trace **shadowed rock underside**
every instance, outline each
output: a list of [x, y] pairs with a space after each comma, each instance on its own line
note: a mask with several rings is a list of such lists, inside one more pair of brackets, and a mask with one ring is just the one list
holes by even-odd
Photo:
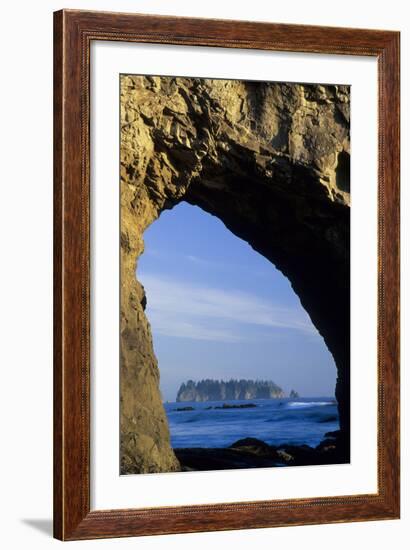
[[179, 471], [180, 465], [170, 445], [169, 430], [159, 388], [159, 371], [153, 348], [150, 326], [144, 312], [146, 301], [144, 290], [135, 275], [138, 258], [144, 251], [143, 234], [145, 230], [162, 212], [184, 200], [219, 218], [227, 228], [274, 264], [289, 280], [296, 294], [334, 357], [338, 373], [336, 388], [344, 446], [348, 455], [350, 397], [349, 393], [350, 315], [350, 190], [349, 87], [163, 77], [121, 76], [121, 433], [121, 473], [138, 473]]

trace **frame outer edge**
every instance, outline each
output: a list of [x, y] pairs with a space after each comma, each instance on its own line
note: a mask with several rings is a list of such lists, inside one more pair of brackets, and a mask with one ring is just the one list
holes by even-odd
[[63, 457], [62, 404], [62, 337], [63, 333], [62, 312], [62, 248], [63, 244], [62, 227], [62, 209], [63, 137], [63, 48], [62, 40], [63, 34], [63, 12], [54, 12], [53, 22], [54, 44], [53, 77], [53, 85], [54, 89], [53, 106], [54, 115], [53, 128], [54, 141], [53, 146], [53, 202], [54, 206], [53, 221], [53, 257], [54, 261], [53, 286], [53, 368], [54, 372], [53, 389], [53, 431], [54, 435], [53, 456], [53, 531], [54, 537], [62, 540], [64, 536], [64, 522]]
[[[54, 13], [54, 537], [69, 540], [310, 524], [399, 518], [399, 362], [399, 248], [399, 32], [315, 27], [234, 21], [192, 19], [130, 14], [64, 10]], [[89, 461], [88, 312], [88, 262], [88, 128], [84, 129], [83, 109], [88, 106], [88, 90], [83, 86], [88, 77], [88, 41], [84, 36], [95, 31], [99, 39], [120, 40], [123, 27], [128, 40], [156, 43], [176, 43], [205, 44], [209, 35], [216, 45], [262, 49], [333, 53], [349, 53], [379, 57], [379, 89], [382, 99], [378, 109], [382, 124], [379, 130], [380, 148], [384, 155], [380, 161], [378, 178], [381, 182], [383, 216], [380, 239], [382, 281], [388, 292], [387, 302], [382, 299], [381, 312], [387, 317], [381, 333], [385, 342], [379, 363], [385, 379], [379, 411], [379, 435], [384, 444], [377, 454], [382, 459], [379, 494], [311, 499], [296, 499], [288, 503], [277, 501], [145, 509], [90, 511], [88, 475]], [[275, 42], [263, 43], [258, 38], [259, 31], [265, 36], [275, 36]], [[330, 32], [347, 41], [336, 45], [331, 43]], [[290, 46], [280, 47], [286, 37], [290, 42]], [[319, 35], [317, 43], [312, 36], [313, 29]], [[385, 397], [389, 407], [383, 408]], [[224, 26], [230, 28], [224, 35]]]
[[381, 93], [385, 100], [380, 118], [383, 134], [380, 139], [385, 140], [381, 147], [384, 154], [379, 166], [384, 182], [384, 196], [382, 201], [383, 215], [381, 242], [381, 268], [383, 272], [382, 305], [382, 325], [383, 366], [386, 389], [393, 399], [381, 403], [383, 411], [384, 446], [381, 450], [384, 460], [385, 490], [386, 506], [389, 507], [394, 518], [400, 518], [400, 352], [400, 33], [398, 32], [392, 36], [388, 46], [384, 50], [380, 57], [380, 64], [383, 70], [381, 82]]

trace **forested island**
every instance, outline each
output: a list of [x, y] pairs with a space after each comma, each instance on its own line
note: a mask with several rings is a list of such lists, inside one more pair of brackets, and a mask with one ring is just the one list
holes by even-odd
[[228, 381], [219, 380], [205, 379], [197, 382], [189, 380], [181, 385], [178, 391], [176, 399], [177, 402], [189, 401], [198, 402], [229, 400], [271, 399], [281, 398], [285, 397], [284, 390], [272, 381], [262, 380], [248, 380], [242, 379], [240, 380], [232, 379]]

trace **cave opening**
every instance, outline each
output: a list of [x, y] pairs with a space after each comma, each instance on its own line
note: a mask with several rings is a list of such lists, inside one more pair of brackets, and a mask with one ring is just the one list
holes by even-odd
[[[334, 397], [337, 373], [334, 360], [287, 278], [268, 260], [256, 251], [245, 241], [232, 234], [218, 218], [182, 200], [171, 209], [165, 211], [144, 231], [144, 252], [139, 258], [135, 276], [144, 288], [144, 310], [150, 324], [154, 350], [158, 363], [161, 395], [167, 415], [172, 448], [223, 448], [247, 437], [271, 444], [318, 445], [328, 433], [339, 429], [337, 409]], [[240, 408], [251, 410], [228, 416], [224, 410]], [[256, 416], [251, 409], [261, 408]], [[222, 409], [224, 413], [218, 416], [215, 412]], [[271, 422], [276, 417], [275, 430]]]
[[[164, 401], [175, 401], [179, 386], [187, 379], [232, 377], [249, 378], [276, 378], [287, 394], [293, 389], [306, 397], [334, 396], [336, 379], [335, 363], [321, 336], [315, 328], [286, 277], [268, 260], [254, 250], [248, 243], [232, 234], [219, 219], [183, 201], [170, 210], [166, 210], [144, 231], [144, 252], [138, 260], [136, 276], [145, 289], [144, 309], [150, 323], [161, 375], [161, 389]], [[239, 347], [233, 358], [225, 349], [223, 357], [218, 356], [224, 346], [232, 352]], [[215, 342], [219, 344], [213, 355], [205, 356]], [[199, 346], [197, 352], [191, 345]]]

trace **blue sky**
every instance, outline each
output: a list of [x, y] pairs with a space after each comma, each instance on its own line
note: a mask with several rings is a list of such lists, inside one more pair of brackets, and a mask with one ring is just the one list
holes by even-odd
[[146, 313], [151, 324], [155, 351], [159, 364], [161, 379], [161, 389], [164, 400], [174, 401], [179, 385], [188, 379], [214, 378], [219, 379], [244, 378], [273, 380], [287, 392], [294, 388], [302, 396], [329, 396], [334, 394], [336, 371], [333, 359], [287, 280], [274, 266], [242, 240], [233, 235], [219, 219], [187, 203], [181, 203], [170, 211], [166, 211], [144, 232], [145, 251], [138, 261], [137, 276], [146, 289], [147, 299]]

